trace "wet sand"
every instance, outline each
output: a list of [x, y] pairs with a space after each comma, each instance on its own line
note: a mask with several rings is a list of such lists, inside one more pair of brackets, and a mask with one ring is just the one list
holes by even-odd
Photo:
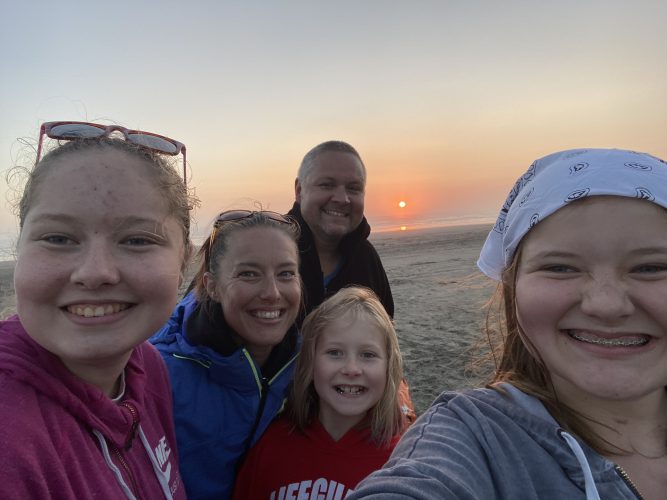
[[475, 263], [490, 226], [476, 225], [377, 234], [371, 238], [381, 257], [390, 281], [396, 307], [395, 323], [404, 360], [405, 370], [417, 412], [422, 413], [440, 392], [468, 387], [478, 384], [481, 380], [467, 371], [470, 360], [470, 349], [480, 339], [485, 315], [484, 306], [495, 289], [495, 282], [485, 277], [477, 270]]

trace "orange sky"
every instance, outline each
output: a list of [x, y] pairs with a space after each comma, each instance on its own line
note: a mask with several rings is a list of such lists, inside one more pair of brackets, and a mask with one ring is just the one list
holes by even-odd
[[[467, 2], [426, 0], [422, 2], [350, 1], [346, 6], [316, 2], [222, 2], [204, 0], [193, 5], [153, 0], [109, 4], [63, 0], [57, 3], [5, 2], [12, 22], [0, 32], [0, 53], [5, 69], [0, 89], [0, 151], [6, 169], [26, 150], [16, 138], [36, 139], [39, 123], [50, 120], [94, 120], [162, 133], [187, 143], [192, 185], [202, 202], [196, 216], [195, 233], [204, 234], [216, 212], [235, 207], [261, 206], [278, 211], [288, 210], [293, 200], [293, 181], [301, 158], [314, 144], [331, 139], [346, 140], [359, 150], [368, 168], [366, 212], [371, 224], [417, 224], [429, 218], [494, 217], [513, 182], [535, 158], [560, 150], [578, 147], [619, 147], [645, 151], [667, 159], [667, 56], [667, 3], [650, 0], [631, 2], [601, 0], [528, 3], [520, 0]], [[0, 234], [15, 234], [15, 221], [9, 211], [0, 211]], [[45, 37], [63, 47], [77, 46], [77, 54], [48, 51]], [[401, 211], [396, 206], [402, 198], [409, 204]], [[163, 14], [160, 22], [155, 21], [156, 8]]]

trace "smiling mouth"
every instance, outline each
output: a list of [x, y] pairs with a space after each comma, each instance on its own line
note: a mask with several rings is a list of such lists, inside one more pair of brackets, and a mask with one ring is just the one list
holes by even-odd
[[343, 212], [336, 210], [328, 209], [324, 209], [323, 212], [328, 215], [335, 217], [347, 217], [347, 214]]
[[338, 385], [334, 387], [336, 391], [340, 394], [345, 394], [356, 395], [364, 393], [366, 391], [366, 387], [355, 385]]
[[80, 304], [70, 305], [66, 307], [67, 311], [72, 314], [77, 316], [89, 318], [94, 317], [101, 317], [116, 314], [130, 307], [130, 305], [126, 303], [113, 303], [109, 304]]
[[629, 335], [612, 338], [606, 338], [591, 334], [586, 332], [567, 330], [567, 334], [572, 338], [578, 341], [601, 346], [610, 347], [638, 347], [646, 345], [650, 341], [650, 337], [646, 335]]
[[257, 311], [251, 312], [253, 316], [260, 319], [276, 319], [280, 317], [282, 313], [281, 310], [259, 310]]

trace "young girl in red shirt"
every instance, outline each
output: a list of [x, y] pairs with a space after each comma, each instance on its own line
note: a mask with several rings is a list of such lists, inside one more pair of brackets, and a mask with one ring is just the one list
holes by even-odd
[[234, 498], [284, 500], [292, 498], [344, 498], [365, 476], [384, 465], [406, 425], [399, 403], [398, 390], [402, 376], [402, 361], [395, 329], [383, 306], [372, 291], [358, 286], [343, 289], [323, 303], [306, 318], [303, 325], [303, 343], [285, 416], [274, 422], [248, 455], [237, 477]]

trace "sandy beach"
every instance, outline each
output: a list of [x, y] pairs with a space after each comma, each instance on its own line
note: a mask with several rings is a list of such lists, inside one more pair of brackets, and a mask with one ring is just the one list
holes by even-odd
[[469, 350], [480, 338], [485, 315], [484, 306], [495, 289], [495, 283], [481, 274], [475, 264], [482, 245], [490, 229], [490, 225], [477, 225], [382, 233], [370, 236], [383, 261], [391, 285], [396, 307], [395, 323], [404, 360], [405, 371], [411, 390], [416, 412], [422, 413], [440, 392], [473, 386], [480, 382], [465, 370], [469, 364]]
[[[468, 349], [481, 336], [481, 327], [484, 317], [483, 307], [496, 286], [476, 270], [475, 262], [490, 225], [478, 225], [401, 231], [372, 234], [371, 239], [382, 259], [389, 278], [396, 307], [395, 322], [404, 359], [405, 373], [411, 388], [415, 408], [420, 414], [440, 392], [471, 386], [478, 382], [467, 374], [465, 369], [469, 362]], [[15, 305], [13, 286], [13, 262], [0, 262], [0, 314], [4, 317], [12, 313]]]

